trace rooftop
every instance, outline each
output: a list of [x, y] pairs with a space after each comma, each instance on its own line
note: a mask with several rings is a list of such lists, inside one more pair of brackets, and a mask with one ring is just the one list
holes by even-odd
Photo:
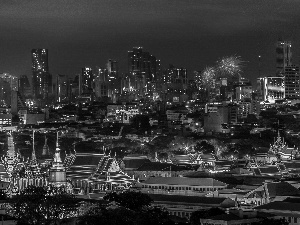
[[147, 162], [145, 163], [136, 170], [141, 171], [175, 171], [190, 170], [190, 169], [184, 166], [179, 166], [172, 164], [168, 163], [152, 162]]
[[226, 186], [228, 185], [224, 183], [219, 181], [212, 178], [197, 178], [177, 177], [152, 177], [147, 180], [142, 182], [142, 183], [147, 184], [155, 184], [174, 185], [194, 186]]
[[221, 204], [225, 205], [225, 200], [226, 202], [226, 204], [234, 206], [235, 202], [232, 200], [228, 198], [218, 197], [205, 197], [193, 196], [175, 195], [171, 195], [153, 194], [149, 194], [150, 198], [153, 199], [154, 202], [176, 202], [180, 203], [203, 204], [211, 206], [221, 206]]

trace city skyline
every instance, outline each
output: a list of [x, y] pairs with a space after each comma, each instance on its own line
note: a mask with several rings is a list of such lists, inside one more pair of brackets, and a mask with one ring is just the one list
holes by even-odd
[[3, 33], [0, 39], [2, 44], [0, 56], [0, 71], [19, 76], [23, 74], [31, 75], [31, 63], [30, 50], [37, 48], [44, 48], [49, 50], [49, 63], [50, 73], [71, 75], [80, 74], [82, 67], [89, 67], [104, 66], [108, 59], [118, 60], [120, 72], [127, 72], [127, 50], [140, 46], [161, 60], [163, 67], [167, 68], [169, 64], [187, 68], [189, 75], [195, 70], [201, 70], [210, 65], [222, 57], [230, 55], [240, 55], [245, 62], [244, 75], [253, 81], [259, 74], [258, 63], [258, 56], [261, 55], [261, 76], [273, 76], [276, 72], [276, 43], [279, 38], [292, 42], [293, 64], [299, 64], [298, 54], [300, 32], [298, 28], [299, 9], [300, 3], [294, 0], [278, 1], [251, 2], [242, 0], [210, 1], [142, 1], [132, 0], [126, 3], [118, 0], [108, 1], [58, 1], [54, 3], [45, 1], [24, 1], [20, 2], [12, 1], [4, 1], [1, 5], [0, 14], [1, 18], [0, 26]]

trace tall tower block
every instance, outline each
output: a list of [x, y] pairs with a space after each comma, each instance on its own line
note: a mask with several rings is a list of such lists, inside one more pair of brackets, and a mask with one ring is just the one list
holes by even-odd
[[279, 40], [277, 43], [276, 48], [276, 74], [279, 75], [283, 75], [285, 67], [292, 65], [292, 49], [291, 41], [283, 41]]

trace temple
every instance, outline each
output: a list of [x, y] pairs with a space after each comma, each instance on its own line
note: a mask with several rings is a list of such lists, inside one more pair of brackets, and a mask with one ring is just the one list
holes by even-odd
[[128, 175], [122, 171], [115, 156], [109, 154], [87, 153], [77, 153], [74, 146], [74, 151], [64, 155], [64, 159], [62, 158], [61, 151], [59, 144], [59, 134], [56, 135], [56, 145], [54, 155], [51, 157], [46, 135], [43, 148], [39, 151], [35, 146], [35, 135], [33, 131], [32, 136], [32, 150], [31, 157], [26, 159], [14, 150], [13, 134], [8, 137], [8, 148], [7, 155], [1, 159], [0, 166], [0, 175], [1, 181], [7, 183], [7, 189], [10, 195], [16, 194], [25, 188], [31, 185], [38, 186], [47, 186], [64, 187], [67, 191], [78, 195], [99, 198], [108, 191], [115, 190], [123, 190], [129, 188], [134, 180]]

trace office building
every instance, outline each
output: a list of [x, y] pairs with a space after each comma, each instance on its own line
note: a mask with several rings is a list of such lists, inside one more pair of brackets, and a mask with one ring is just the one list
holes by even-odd
[[12, 91], [11, 96], [11, 114], [16, 115], [19, 113], [19, 110], [27, 110], [27, 108], [24, 100], [22, 96], [19, 91]]
[[261, 97], [261, 100], [270, 103], [275, 103], [275, 100], [281, 100], [285, 98], [285, 82], [284, 77], [262, 77], [264, 78], [259, 78], [257, 79], [258, 85], [257, 84], [258, 89], [258, 93]]
[[70, 85], [70, 80], [68, 75], [64, 75], [58, 74], [56, 77], [56, 94], [57, 102], [68, 102], [71, 94]]
[[235, 87], [235, 92], [236, 98], [234, 98], [238, 101], [250, 100], [252, 97], [252, 86], [237, 86], [239, 87]]
[[18, 89], [18, 78], [15, 76], [11, 75], [7, 73], [4, 73], [0, 74], [0, 105], [4, 106], [8, 106], [11, 105], [11, 97], [12, 91], [17, 91]]
[[278, 75], [282, 75], [284, 72], [285, 67], [288, 66], [292, 65], [292, 53], [291, 46], [292, 48], [291, 41], [283, 41], [279, 40], [277, 43], [276, 50], [276, 74]]
[[79, 94], [82, 95], [91, 95], [93, 91], [93, 72], [91, 68], [89, 67], [85, 67], [81, 69], [83, 70], [82, 71], [79, 77]]
[[130, 84], [131, 88], [129, 88], [142, 94], [146, 92], [150, 91], [149, 82], [153, 81], [157, 79], [157, 62], [156, 57], [152, 55], [148, 52], [144, 52], [142, 47], [134, 47], [132, 51], [128, 51], [128, 71], [130, 75]]
[[291, 65], [293, 66], [286, 66], [284, 70], [285, 84], [285, 98], [290, 99], [299, 99], [300, 97], [300, 81], [299, 66]]
[[4, 73], [0, 74], [0, 83], [1, 83], [5, 82], [9, 84], [11, 90], [14, 91], [18, 91], [18, 77], [12, 75], [8, 73]]
[[23, 97], [28, 97], [32, 94], [31, 91], [31, 86], [28, 78], [27, 75], [21, 75], [19, 79], [18, 88], [18, 89], [20, 93]]
[[178, 84], [187, 84], [187, 69], [183, 68], [177, 68], [173, 66], [175, 65], [169, 65], [169, 67], [164, 73], [164, 83]]
[[108, 77], [110, 81], [112, 81], [118, 79], [118, 62], [114, 60], [110, 59], [109, 59], [106, 64], [106, 68], [108, 72]]
[[108, 97], [109, 95], [109, 79], [108, 70], [100, 67], [97, 67], [96, 70], [96, 76], [94, 82], [94, 92], [97, 99], [103, 98], [104, 97]]
[[33, 96], [37, 99], [47, 99], [49, 94], [52, 93], [52, 77], [50, 73], [49, 74], [48, 59], [48, 49], [32, 49], [31, 53], [32, 55], [32, 74], [33, 72], [32, 81], [32, 86]]

